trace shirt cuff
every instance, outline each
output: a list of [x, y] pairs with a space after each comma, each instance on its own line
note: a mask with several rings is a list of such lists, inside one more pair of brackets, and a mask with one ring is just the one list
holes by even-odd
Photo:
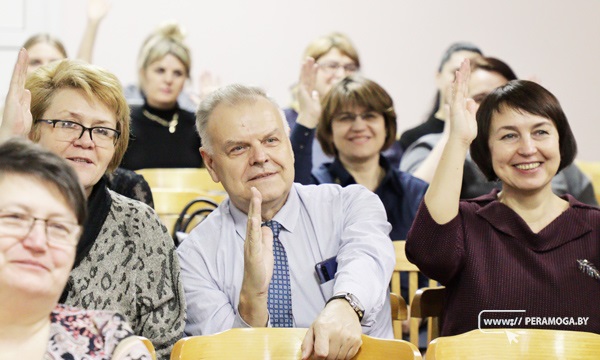
[[[253, 327], [244, 321], [246, 320], [243, 319], [238, 311], [236, 314], [233, 325], [233, 328], [250, 328]], [[267, 322], [266, 327], [271, 328], [272, 326], [270, 322], [270, 314], [268, 314], [268, 318]]]

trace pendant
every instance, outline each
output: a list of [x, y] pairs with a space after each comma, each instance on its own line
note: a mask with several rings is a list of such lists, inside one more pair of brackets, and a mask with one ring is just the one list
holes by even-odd
[[172, 134], [175, 132], [176, 128], [174, 125], [170, 125], [172, 126], [169, 126], [169, 132]]

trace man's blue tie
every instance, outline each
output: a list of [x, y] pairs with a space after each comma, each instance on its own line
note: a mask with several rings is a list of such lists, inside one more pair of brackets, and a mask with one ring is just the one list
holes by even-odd
[[282, 225], [276, 221], [271, 220], [262, 224], [271, 228], [273, 235], [274, 266], [272, 279], [269, 286], [268, 297], [268, 309], [270, 316], [272, 327], [293, 327], [292, 303], [289, 271], [289, 267], [286, 253], [284, 248], [279, 239], [279, 235], [282, 228]]

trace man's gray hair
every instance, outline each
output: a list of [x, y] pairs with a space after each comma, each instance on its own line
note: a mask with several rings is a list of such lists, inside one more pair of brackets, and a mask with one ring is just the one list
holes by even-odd
[[212, 152], [212, 139], [210, 139], [208, 132], [208, 122], [211, 115], [218, 106], [222, 104], [231, 107], [244, 103], [254, 103], [260, 98], [268, 99], [279, 111], [282, 121], [287, 132], [289, 127], [284, 114], [275, 100], [268, 96], [262, 88], [253, 86], [248, 86], [240, 84], [232, 84], [217, 89], [210, 93], [201, 103], [196, 113], [196, 127], [201, 140], [202, 145], [207, 151]]

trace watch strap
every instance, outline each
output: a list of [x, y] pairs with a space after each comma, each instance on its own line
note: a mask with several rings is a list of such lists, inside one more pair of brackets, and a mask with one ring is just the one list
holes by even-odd
[[326, 303], [326, 305], [330, 302], [337, 299], [343, 299], [347, 301], [353, 309], [357, 315], [359, 319], [361, 322], [364, 315], [364, 310], [356, 297], [349, 293], [343, 293], [341, 294], [335, 295], [330, 298]]

